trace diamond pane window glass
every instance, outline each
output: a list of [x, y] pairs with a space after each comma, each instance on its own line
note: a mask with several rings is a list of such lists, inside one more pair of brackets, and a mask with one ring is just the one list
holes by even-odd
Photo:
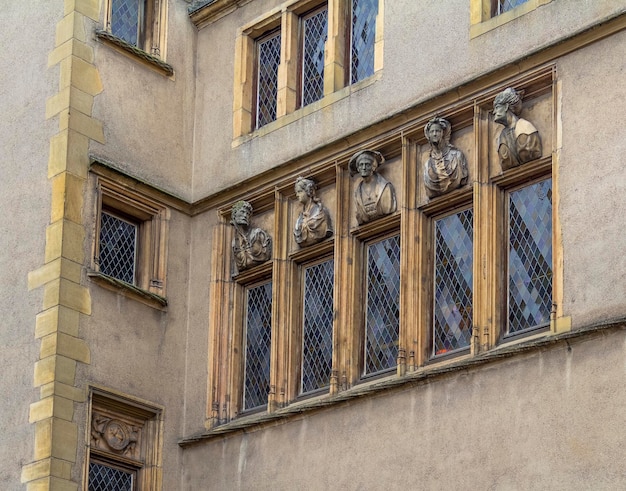
[[468, 347], [470, 342], [472, 329], [473, 268], [473, 210], [469, 209], [435, 221], [435, 266], [434, 297], [434, 315], [433, 350], [435, 355], [439, 355]]
[[366, 375], [375, 373], [395, 367], [397, 363], [399, 332], [400, 261], [400, 236], [397, 235], [369, 245], [367, 249], [367, 299], [366, 322], [365, 357], [364, 371]]
[[312, 103], [322, 98], [324, 93], [324, 51], [327, 34], [327, 22], [328, 12], [326, 7], [303, 18], [302, 79], [302, 106]]
[[518, 6], [524, 4], [529, 0], [495, 0], [494, 11], [494, 15], [498, 15], [513, 9]]
[[133, 491], [133, 486], [134, 472], [127, 471], [92, 462], [89, 463], [89, 482], [88, 491]]
[[374, 74], [374, 50], [376, 19], [378, 12], [378, 0], [352, 0], [351, 52], [351, 83], [355, 83]]
[[281, 46], [281, 36], [279, 31], [270, 35], [257, 43], [257, 58], [258, 62], [257, 81], [257, 102], [256, 127], [259, 128], [275, 120], [276, 120], [277, 110], [278, 69], [280, 64]]
[[101, 214], [100, 235], [99, 264], [100, 272], [107, 275], [131, 284], [135, 284], [135, 270], [137, 246], [137, 225], [103, 211]]
[[332, 363], [333, 314], [334, 259], [331, 259], [304, 269], [304, 309], [303, 332], [302, 369], [302, 379], [301, 392], [305, 393], [328, 386], [330, 382]]
[[513, 334], [530, 328], [544, 326], [549, 323], [552, 304], [552, 180], [548, 179], [509, 193], [509, 215], [508, 286], [509, 290], [508, 333]]
[[272, 282], [247, 289], [246, 307], [246, 343], [244, 389], [244, 410], [266, 405], [270, 386], [271, 321], [272, 299]]
[[140, 20], [141, 0], [111, 0], [111, 33], [117, 37], [122, 39], [132, 45], [138, 46], [138, 36], [140, 25], [139, 18]]

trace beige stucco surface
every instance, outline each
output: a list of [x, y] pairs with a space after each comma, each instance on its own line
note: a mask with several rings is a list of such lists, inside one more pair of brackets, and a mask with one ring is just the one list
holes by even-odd
[[0, 201], [3, 211], [0, 215], [0, 234], [1, 238], [0, 271], [2, 282], [0, 289], [0, 301], [3, 323], [0, 333], [0, 430], [0, 489], [11, 491], [21, 489], [20, 481], [21, 465], [33, 458], [34, 430], [29, 423], [29, 404], [37, 399], [38, 390], [33, 388], [33, 366], [39, 355], [39, 344], [35, 340], [35, 317], [42, 303], [41, 292], [27, 293], [27, 272], [40, 266], [44, 254], [45, 228], [50, 218], [50, 188], [47, 177], [49, 138], [57, 131], [55, 122], [45, 120], [45, 100], [56, 92], [58, 85], [58, 69], [48, 69], [48, 51], [54, 42], [55, 26], [62, 13], [62, 0], [51, 0], [34, 9], [21, 2], [10, 2], [2, 6], [0, 18], [0, 63], [4, 67], [0, 76], [0, 98], [3, 116], [0, 121], [0, 139], [2, 150], [2, 177], [0, 181]]

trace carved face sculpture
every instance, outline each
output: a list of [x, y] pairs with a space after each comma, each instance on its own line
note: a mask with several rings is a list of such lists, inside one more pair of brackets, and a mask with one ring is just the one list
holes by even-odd
[[297, 200], [304, 205], [308, 204], [311, 200], [311, 199], [315, 194], [315, 190], [313, 182], [305, 179], [302, 179], [297, 181], [294, 188]]
[[362, 154], [357, 158], [356, 165], [357, 170], [360, 176], [364, 178], [369, 177], [373, 174], [377, 167], [377, 163], [375, 159], [371, 155], [367, 154]]
[[239, 206], [237, 207], [233, 207], [232, 214], [232, 221], [238, 225], [248, 226], [250, 222], [251, 214], [252, 212], [250, 208], [245, 206]]
[[507, 116], [509, 108], [509, 105], [505, 103], [495, 104], [493, 113], [494, 117], [494, 122], [507, 126], [508, 124], [508, 120]]
[[441, 142], [444, 134], [444, 131], [440, 124], [435, 123], [430, 126], [428, 133], [428, 139], [432, 144], [437, 145]]

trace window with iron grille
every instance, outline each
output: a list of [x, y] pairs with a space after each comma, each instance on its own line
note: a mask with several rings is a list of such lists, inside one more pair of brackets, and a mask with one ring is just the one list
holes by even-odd
[[162, 45], [166, 14], [166, 0], [106, 0], [105, 7], [106, 18], [105, 20], [107, 33], [131, 47], [137, 48], [149, 54], [162, 57], [163, 53]]
[[104, 176], [98, 176], [95, 181], [98, 192], [96, 223], [94, 238], [92, 269], [89, 273], [90, 277], [104, 286], [119, 289], [129, 295], [137, 294], [138, 299], [163, 308], [167, 303], [165, 299], [165, 280], [169, 210], [157, 201], [128, 188]]

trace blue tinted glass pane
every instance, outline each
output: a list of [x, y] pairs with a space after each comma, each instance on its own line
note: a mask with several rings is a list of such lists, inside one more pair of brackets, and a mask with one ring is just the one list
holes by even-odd
[[244, 387], [244, 410], [266, 405], [270, 386], [271, 321], [272, 299], [272, 282], [247, 289], [246, 336], [246, 343]]
[[509, 333], [516, 333], [523, 330], [549, 324], [552, 303], [552, 183], [549, 179], [509, 193], [509, 255], [508, 266], [509, 302], [508, 329]]
[[371, 374], [395, 367], [397, 363], [399, 330], [400, 261], [400, 236], [397, 235], [367, 246], [367, 295], [365, 361], [365, 374]]
[[113, 277], [131, 284], [135, 284], [135, 269], [137, 226], [136, 225], [102, 211], [100, 230], [99, 270], [104, 274]]
[[527, 2], [529, 0], [497, 0], [496, 15], [500, 14], [508, 11], [522, 4]]
[[89, 465], [89, 480], [88, 491], [132, 491], [133, 487], [133, 479], [134, 473], [91, 462]]
[[329, 385], [332, 367], [333, 313], [334, 262], [332, 259], [316, 265], [308, 267], [304, 270], [304, 309], [302, 367], [302, 393], [308, 392], [325, 387]]
[[473, 266], [473, 210], [469, 209], [441, 219], [435, 222], [435, 278], [433, 351], [436, 356], [451, 351], [468, 347], [470, 343], [472, 330]]
[[378, 12], [378, 0], [352, 0], [352, 20], [351, 43], [351, 83], [355, 83], [374, 74], [374, 50], [376, 19]]
[[302, 94], [302, 106], [306, 105], [323, 98], [324, 82], [324, 47], [327, 35], [327, 8], [323, 9], [303, 19], [303, 28], [304, 32], [303, 41]]
[[111, 33], [132, 45], [137, 46], [138, 42], [139, 21], [140, 7], [139, 2], [143, 0], [112, 0], [111, 7]]
[[257, 76], [257, 114], [256, 127], [259, 128], [270, 122], [276, 120], [277, 108], [277, 96], [278, 70], [280, 63], [280, 54], [281, 38], [280, 33], [275, 33], [257, 44], [258, 71]]

